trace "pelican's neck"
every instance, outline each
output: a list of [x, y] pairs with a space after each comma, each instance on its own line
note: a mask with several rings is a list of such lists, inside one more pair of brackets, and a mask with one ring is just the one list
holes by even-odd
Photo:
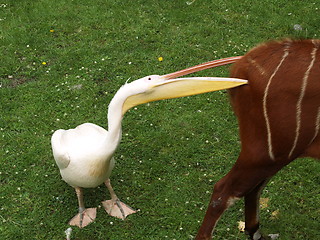
[[108, 131], [109, 139], [111, 139], [116, 143], [114, 144], [118, 144], [121, 139], [121, 124], [123, 116], [122, 110], [123, 106], [124, 103], [128, 96], [127, 85], [125, 85], [120, 88], [112, 99], [109, 105], [108, 110]]

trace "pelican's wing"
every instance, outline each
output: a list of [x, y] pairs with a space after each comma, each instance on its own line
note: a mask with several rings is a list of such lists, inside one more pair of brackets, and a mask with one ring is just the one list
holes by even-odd
[[70, 157], [66, 148], [61, 144], [62, 136], [64, 132], [64, 130], [58, 130], [54, 132], [51, 139], [52, 149], [55, 161], [58, 166], [60, 170], [68, 167], [68, 166], [70, 162]]
[[66, 154], [62, 154], [55, 157], [55, 160], [59, 168], [59, 169], [63, 169], [67, 168], [70, 162], [70, 158], [68, 154], [69, 153], [64, 153]]

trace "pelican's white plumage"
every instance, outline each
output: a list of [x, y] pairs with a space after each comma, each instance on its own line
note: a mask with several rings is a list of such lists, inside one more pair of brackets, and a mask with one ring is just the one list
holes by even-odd
[[110, 175], [114, 165], [114, 161], [112, 156], [115, 149], [110, 149], [106, 147], [106, 143], [108, 140], [108, 131], [101, 127], [91, 123], [85, 123], [78, 126], [74, 129], [56, 131], [52, 137], [53, 154], [57, 164], [59, 167], [62, 178], [70, 185], [74, 187], [93, 188], [103, 183]]
[[123, 114], [123, 105], [128, 96], [138, 94], [146, 90], [147, 84], [145, 79], [141, 79], [121, 87], [113, 98], [109, 105], [108, 112], [108, 131], [97, 125], [90, 123], [85, 123], [80, 125], [73, 129], [65, 130], [62, 129], [55, 131], [51, 139], [52, 149], [54, 158], [59, 168], [62, 179], [75, 189], [77, 194], [79, 206], [79, 213], [68, 223], [80, 227], [84, 227], [93, 221], [96, 216], [96, 208], [92, 208], [86, 209], [84, 205], [82, 188], [93, 188], [98, 186], [104, 182], [109, 190], [112, 199], [103, 202], [104, 207], [110, 215], [123, 219], [128, 215], [135, 212], [132, 208], [119, 201], [111, 186], [109, 177], [114, 166], [114, 160], [113, 155], [121, 139], [121, 122]]
[[108, 108], [108, 131], [97, 125], [90, 123], [85, 123], [80, 125], [73, 129], [65, 130], [60, 129], [54, 132], [51, 140], [53, 153], [56, 162], [60, 170], [61, 175], [64, 181], [76, 189], [79, 205], [79, 213], [69, 223], [83, 228], [94, 220], [96, 216], [96, 208], [85, 209], [83, 198], [82, 188], [92, 188], [96, 187], [104, 182], [110, 192], [111, 200], [103, 201], [103, 206], [110, 215], [124, 219], [128, 215], [136, 211], [119, 201], [111, 186], [109, 177], [114, 166], [114, 162], [113, 155], [117, 148], [121, 139], [121, 123], [124, 113], [129, 109], [134, 106], [148, 102], [164, 99], [187, 96], [212, 91], [238, 86], [247, 83], [243, 80], [224, 78], [186, 78], [169, 80], [161, 76], [155, 75], [151, 75], [124, 85], [117, 92], [111, 101]]

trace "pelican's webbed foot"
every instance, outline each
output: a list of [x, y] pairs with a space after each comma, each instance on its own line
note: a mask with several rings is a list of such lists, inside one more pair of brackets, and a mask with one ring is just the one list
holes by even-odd
[[107, 200], [102, 202], [103, 205], [107, 213], [111, 216], [113, 216], [119, 218], [123, 220], [129, 215], [137, 212], [129, 206], [122, 202], [118, 199], [114, 199], [116, 200]]
[[69, 221], [69, 225], [74, 226], [78, 226], [76, 227], [82, 228], [88, 225], [95, 220], [96, 216], [96, 208], [87, 208], [82, 211], [78, 211], [80, 212], [76, 215]]

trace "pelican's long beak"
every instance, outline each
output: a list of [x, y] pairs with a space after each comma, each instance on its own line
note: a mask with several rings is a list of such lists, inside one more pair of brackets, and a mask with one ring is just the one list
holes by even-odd
[[209, 92], [232, 88], [245, 84], [247, 84], [247, 80], [232, 78], [206, 77], [198, 77], [180, 78], [168, 80], [164, 76], [159, 76], [159, 80], [154, 84], [146, 91], [142, 93], [128, 97], [123, 106], [123, 114], [129, 109], [135, 106], [146, 103], [159, 100], [167, 99], [176, 98], [194, 95]]
[[196, 72], [204, 70], [211, 68], [220, 66], [233, 63], [237, 61], [243, 57], [241, 56], [234, 56], [236, 57], [231, 57], [220, 59], [215, 60], [207, 62], [197, 65], [181, 70], [168, 74], [161, 76], [166, 79], [171, 79], [179, 77]]
[[139, 94], [128, 97], [125, 102], [123, 106], [123, 114], [129, 109], [135, 106], [149, 102], [166, 99], [176, 98], [181, 97], [194, 95], [209, 92], [236, 87], [244, 84], [248, 84], [246, 80], [231, 78], [207, 77], [200, 77], [178, 78], [185, 75], [196, 72], [215, 67], [233, 63], [237, 61], [243, 57], [241, 56], [237, 56], [235, 57], [231, 57], [210, 61], [175, 72], [161, 76], [155, 76], [159, 78], [157, 78], [147, 91]]

